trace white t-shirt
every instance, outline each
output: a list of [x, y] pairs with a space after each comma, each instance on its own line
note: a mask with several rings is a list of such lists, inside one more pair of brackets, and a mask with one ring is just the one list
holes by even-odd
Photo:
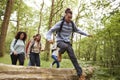
[[58, 43], [54, 43], [52, 47], [52, 50], [54, 50], [52, 53], [52, 55], [58, 56], [59, 47], [58, 49], [57, 44]]
[[52, 55], [58, 56], [58, 54], [59, 48], [58, 48], [52, 52]]
[[16, 40], [17, 39], [14, 39], [11, 44], [10, 49], [11, 49], [11, 53], [10, 54], [12, 54], [12, 52], [16, 51], [17, 53], [18, 54], [25, 53], [25, 42], [24, 44], [23, 40], [18, 39], [15, 45], [14, 44]]

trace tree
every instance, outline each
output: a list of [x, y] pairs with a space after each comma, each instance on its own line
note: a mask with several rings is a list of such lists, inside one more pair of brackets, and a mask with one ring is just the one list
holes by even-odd
[[[81, 0], [77, 10], [77, 14], [75, 19], [75, 23], [78, 28], [79, 24], [78, 26], [79, 23], [79, 19], [82, 17], [84, 16], [80, 16], [80, 13], [85, 10], [85, 6], [84, 8], [85, 4], [84, 5], [82, 1]], [[76, 36], [76, 40], [77, 42], [75, 43], [78, 43], [74, 45], [76, 45], [76, 52], [74, 53], [78, 53], [78, 55], [76, 54], [79, 59], [80, 57], [80, 51], [81, 43], [80, 45], [81, 35], [79, 35], [80, 39], [78, 41], [77, 38], [79, 36]], [[72, 33], [71, 42], [72, 45], [73, 43], [73, 37], [74, 33]]]
[[40, 20], [38, 28], [38, 35], [40, 33], [40, 29], [42, 21], [42, 12], [44, 5], [44, 0], [43, 1], [41, 5], [40, 12]]
[[[60, 0], [56, 2], [58, 3], [56, 5], [54, 0], [52, 0], [52, 3], [51, 8], [49, 21], [48, 26], [48, 30], [52, 27], [53, 23], [53, 19], [55, 18], [55, 15], [59, 15], [58, 14], [61, 10], [63, 7], [62, 5], [64, 0]], [[49, 60], [50, 52], [50, 45], [48, 41], [46, 40], [45, 48], [47, 55], [46, 60]], [[60, 3], [62, 4], [59, 4]], [[55, 20], [55, 22], [56, 22], [56, 21]]]
[[[52, 25], [52, 21], [53, 17], [52, 15], [54, 11], [54, 0], [52, 0], [51, 10], [50, 15], [49, 21], [48, 30], [50, 29]], [[46, 57], [46, 61], [50, 60], [49, 59], [50, 53], [50, 45], [48, 41], [46, 40], [45, 48], [47, 56]]]
[[16, 25], [17, 29], [17, 33], [19, 31], [20, 23], [20, 11], [22, 0], [19, 0], [18, 4], [17, 17], [17, 27]]
[[6, 50], [4, 48], [6, 37], [8, 27], [9, 23], [9, 21], [12, 9], [14, 1], [15, 0], [7, 0], [6, 8], [4, 16], [4, 19], [2, 23], [1, 28], [0, 41], [0, 56], [1, 58], [4, 54], [4, 50]]

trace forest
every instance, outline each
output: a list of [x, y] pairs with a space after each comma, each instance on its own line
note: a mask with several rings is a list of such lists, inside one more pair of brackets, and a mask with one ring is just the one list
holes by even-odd
[[[44, 62], [49, 63], [51, 60], [51, 55], [50, 48], [51, 46], [45, 37], [48, 30], [59, 21], [61, 20], [62, 16], [64, 16], [64, 12], [66, 8], [68, 8], [72, 9], [73, 13], [73, 17], [72, 19], [77, 26], [79, 28], [83, 31], [87, 33], [91, 34], [94, 36], [91, 38], [85, 37], [79, 34], [73, 33], [72, 43], [75, 54], [80, 63], [83, 67], [86, 66], [94, 66], [96, 69], [92, 80], [120, 80], [120, 28], [120, 0], [0, 0], [0, 63], [4, 63], [6, 61], [2, 61], [5, 56], [10, 54], [10, 45], [15, 36], [18, 31], [23, 31], [27, 33], [27, 38], [26, 43], [31, 39], [33, 35], [39, 33], [41, 34], [41, 38], [42, 46], [44, 50], [41, 55], [41, 60], [46, 61]], [[63, 56], [63, 59], [70, 60], [66, 52]], [[63, 67], [66, 65], [64, 63], [64, 66], [60, 65]], [[7, 63], [10, 64], [12, 63]]]

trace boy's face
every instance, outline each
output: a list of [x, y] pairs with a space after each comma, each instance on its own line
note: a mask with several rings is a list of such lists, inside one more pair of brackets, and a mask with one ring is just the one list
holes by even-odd
[[69, 23], [70, 23], [72, 18], [72, 14], [68, 13], [67, 13], [65, 17], [66, 22]]

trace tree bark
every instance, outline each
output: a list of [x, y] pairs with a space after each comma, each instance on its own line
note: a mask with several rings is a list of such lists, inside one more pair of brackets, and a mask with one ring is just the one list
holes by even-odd
[[[76, 26], [78, 26], [78, 22], [80, 18], [80, 14], [82, 12], [83, 9], [83, 6], [82, 9], [80, 10], [81, 4], [79, 5], [79, 7], [78, 7], [78, 12], [76, 18], [75, 18], [75, 24], [76, 24]], [[76, 46], [79, 46], [78, 48], [76, 47], [76, 50], [77, 52], [76, 53], [78, 53], [78, 57], [80, 59], [80, 46], [82, 46], [80, 45], [81, 35], [80, 35], [80, 40], [79, 41], [77, 40], [77, 42], [79, 42], [79, 43], [76, 44]], [[73, 44], [73, 36], [74, 36], [74, 33], [72, 33], [72, 37], [71, 37], [71, 44]], [[84, 6], [84, 5], [83, 5]]]
[[[48, 30], [51, 28], [52, 24], [53, 15], [52, 15], [54, 12], [54, 0], [52, 0], [51, 10], [50, 15], [49, 21]], [[46, 57], [46, 61], [50, 60], [49, 59], [50, 53], [50, 45], [48, 41], [46, 40], [45, 48], [47, 56]]]
[[[63, 6], [63, 4], [64, 0], [59, 0], [56, 5], [55, 2], [56, 4], [55, 0], [52, 0], [51, 10], [50, 15], [49, 21], [48, 30], [51, 28], [52, 24], [53, 24], [53, 20], [56, 15], [58, 16], [58, 15], [61, 10], [62, 10]], [[50, 54], [50, 45], [46, 39], [46, 42], [45, 49], [47, 53], [47, 57], [46, 60], [49, 60]], [[55, 21], [54, 22], [58, 21], [58, 19], [57, 21], [58, 17], [57, 18]]]
[[[78, 26], [78, 22], [81, 17], [80, 14], [84, 9], [84, 6], [86, 5], [82, 4], [82, 5], [82, 8], [80, 8], [81, 6], [80, 4], [78, 8], [78, 12], [76, 18], [75, 17], [75, 22], [76, 26]], [[71, 40], [71, 44], [73, 44], [73, 41], [74, 33], [72, 33]], [[80, 1], [80, 3], [83, 3], [81, 1]]]
[[79, 44], [78, 50], [78, 54], [79, 60], [81, 58], [80, 55], [81, 51], [80, 53], [81, 49], [81, 43], [80, 45], [81, 38], [81, 34], [80, 36], [80, 40], [78, 44]]
[[20, 27], [19, 28], [20, 22], [20, 11], [22, 0], [21, 0], [18, 2], [18, 6], [17, 17], [17, 24], [16, 28], [17, 26], [16, 32], [18, 32]]
[[38, 35], [40, 33], [40, 29], [42, 21], [42, 12], [44, 5], [44, 0], [43, 1], [42, 5], [41, 3], [40, 14], [40, 20], [38, 28]]
[[98, 60], [97, 59], [96, 57], [97, 55], [97, 44], [94, 49], [93, 60], [94, 61]]
[[9, 21], [12, 9], [14, 1], [15, 0], [7, 0], [6, 8], [4, 16], [4, 19], [1, 25], [1, 29], [0, 40], [0, 56], [1, 58], [4, 54], [5, 48], [4, 50], [5, 45], [6, 35], [7, 35], [7, 31], [9, 23]]

